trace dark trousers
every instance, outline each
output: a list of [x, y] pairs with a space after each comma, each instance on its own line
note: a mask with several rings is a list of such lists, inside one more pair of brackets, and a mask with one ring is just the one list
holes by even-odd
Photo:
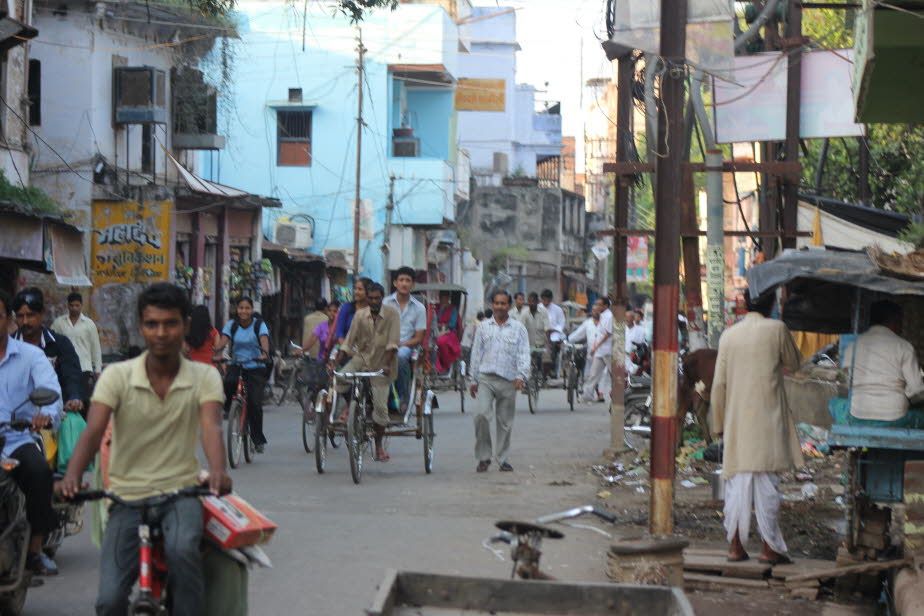
[[143, 522], [153, 526], [158, 524], [162, 531], [168, 571], [168, 584], [172, 599], [171, 615], [176, 616], [200, 616], [203, 612], [204, 587], [200, 547], [203, 529], [203, 517], [202, 506], [198, 498], [185, 497], [150, 507], [147, 511], [115, 505], [111, 507], [102, 547], [96, 615], [101, 616], [123, 616], [127, 613], [130, 593], [139, 573], [139, 527]]
[[45, 536], [56, 526], [56, 520], [52, 505], [53, 474], [43, 454], [35, 444], [29, 443], [18, 448], [12, 453], [11, 457], [19, 461], [19, 466], [11, 472], [11, 476], [25, 495], [26, 505], [26, 516], [31, 528], [33, 535]]
[[[247, 407], [248, 423], [254, 444], [261, 445], [268, 441], [263, 433], [263, 402], [267, 379], [265, 368], [243, 369], [243, 377], [247, 392]], [[231, 399], [235, 395], [240, 368], [235, 366], [229, 369], [225, 379], [226, 410], [230, 407]]]
[[81, 413], [82, 417], [86, 420], [89, 409], [90, 400], [95, 383], [95, 374], [92, 372], [82, 372], [82, 381], [81, 383], [84, 397], [83, 401], [84, 407]]

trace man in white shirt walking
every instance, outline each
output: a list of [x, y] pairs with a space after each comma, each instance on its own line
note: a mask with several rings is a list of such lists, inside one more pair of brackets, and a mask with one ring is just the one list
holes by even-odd
[[879, 301], [872, 305], [870, 311], [870, 327], [844, 355], [844, 366], [853, 366], [853, 383], [850, 410], [850, 414], [859, 419], [885, 421], [894, 421], [904, 418], [908, 411], [909, 400], [924, 392], [924, 382], [914, 347], [901, 337], [903, 320], [903, 314], [900, 306], [890, 301]]
[[638, 345], [646, 344], [646, 333], [642, 325], [636, 322], [637, 318], [637, 314], [631, 310], [627, 310], [625, 316], [625, 344], [624, 348], [625, 352], [624, 364], [627, 375], [634, 376], [638, 373], [639, 366], [634, 363], [631, 356]]
[[588, 351], [588, 357], [591, 362], [590, 375], [586, 380], [580, 401], [590, 403], [596, 400], [596, 392], [599, 388], [601, 395], [605, 396], [609, 394], [611, 389], [611, 381], [608, 377], [612, 354], [613, 315], [610, 309], [610, 299], [605, 296], [601, 296], [595, 301], [595, 306], [600, 316], [595, 338]]
[[476, 471], [480, 473], [487, 471], [492, 459], [492, 444], [490, 430], [491, 419], [495, 417], [497, 444], [494, 457], [500, 465], [500, 471], [514, 471], [508, 460], [508, 454], [514, 417], [517, 392], [522, 389], [530, 369], [530, 350], [526, 328], [522, 324], [508, 316], [511, 305], [511, 295], [505, 291], [496, 291], [492, 297], [493, 317], [480, 324], [476, 331], [471, 354], [470, 379], [470, 395], [477, 400], [478, 411], [474, 418], [475, 432], [475, 455], [478, 462]]
[[553, 292], [549, 289], [544, 289], [539, 298], [549, 314], [549, 323], [550, 329], [549, 340], [551, 344], [551, 364], [544, 367], [547, 378], [554, 371], [556, 379], [558, 374], [558, 359], [560, 354], [561, 344], [566, 337], [565, 332], [567, 324], [565, 313], [562, 308], [553, 302], [554, 297]]
[[92, 391], [92, 387], [102, 370], [101, 347], [98, 329], [95, 323], [88, 317], [82, 314], [82, 295], [75, 292], [68, 295], [67, 299], [68, 307], [68, 314], [59, 316], [52, 324], [51, 329], [64, 335], [71, 340], [76, 351], [80, 364], [82, 375], [82, 386], [84, 397], [84, 409], [82, 414], [86, 415], [89, 408], [89, 401]]
[[514, 304], [509, 313], [510, 318], [512, 318], [522, 323], [524, 314], [527, 309], [526, 304], [526, 299], [525, 294], [521, 292], [514, 293]]

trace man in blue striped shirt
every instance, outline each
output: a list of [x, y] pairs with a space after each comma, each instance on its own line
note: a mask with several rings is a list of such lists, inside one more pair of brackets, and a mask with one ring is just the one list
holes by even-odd
[[[60, 397], [61, 389], [55, 372], [41, 348], [23, 341], [16, 340], [6, 335], [12, 314], [11, 300], [0, 291], [0, 424], [18, 420], [29, 420], [33, 431], [45, 428], [56, 430], [60, 424], [63, 405]], [[44, 536], [54, 528], [56, 521], [52, 506], [52, 473], [44, 455], [33, 440], [29, 431], [19, 431], [0, 427], [0, 452], [3, 458], [12, 458], [18, 461], [18, 466], [10, 473], [26, 497], [26, 516], [32, 532], [26, 563], [33, 573], [42, 575], [57, 572], [54, 563], [40, 552]], [[51, 389], [59, 394], [58, 400], [50, 406], [38, 409], [28, 401], [30, 393], [37, 388]]]
[[470, 388], [471, 396], [477, 400], [478, 410], [474, 418], [476, 443], [475, 454], [478, 461], [476, 472], [485, 472], [490, 465], [492, 454], [490, 427], [491, 418], [495, 416], [497, 445], [495, 456], [502, 471], [514, 471], [507, 458], [515, 412], [516, 394], [523, 386], [530, 371], [530, 348], [526, 328], [519, 322], [508, 317], [512, 301], [509, 292], [499, 291], [492, 296], [493, 317], [480, 324], [475, 333], [471, 354], [470, 376], [472, 381]]

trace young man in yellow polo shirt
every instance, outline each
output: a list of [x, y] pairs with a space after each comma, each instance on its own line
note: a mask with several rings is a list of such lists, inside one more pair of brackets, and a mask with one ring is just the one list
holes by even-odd
[[[221, 422], [223, 387], [219, 372], [211, 365], [190, 361], [182, 356], [183, 343], [190, 324], [191, 306], [185, 291], [169, 283], [157, 283], [147, 288], [138, 298], [139, 323], [148, 350], [135, 359], [113, 364], [103, 372], [92, 396], [88, 424], [76, 447], [63, 480], [55, 488], [60, 494], [71, 498], [80, 488], [82, 476], [98, 447], [111, 417], [113, 425], [113, 441], [109, 471], [112, 492], [127, 500], [142, 500], [198, 484], [199, 465], [196, 454], [199, 433], [210, 470], [209, 486], [214, 494], [230, 492], [231, 481], [226, 472]], [[197, 498], [175, 498], [151, 508], [148, 523], [162, 523], [174, 616], [201, 616], [204, 593], [200, 549], [203, 527], [202, 505]], [[129, 595], [137, 576], [140, 510], [112, 505], [103, 543], [96, 614], [107, 616], [125, 616]]]

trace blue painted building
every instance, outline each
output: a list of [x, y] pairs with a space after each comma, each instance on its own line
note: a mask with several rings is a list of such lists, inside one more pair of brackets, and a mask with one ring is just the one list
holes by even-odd
[[[201, 167], [208, 178], [253, 192], [278, 197], [284, 205], [276, 218], [266, 216], [263, 233], [277, 243], [296, 242], [294, 246], [327, 256], [331, 266], [352, 264], [353, 226], [357, 139], [358, 29], [324, 3], [256, 2], [238, 2], [238, 37], [217, 45], [204, 69], [214, 83], [221, 84], [222, 60], [230, 56], [232, 90], [223, 89], [219, 109], [219, 128], [226, 137], [225, 150], [202, 153]], [[360, 274], [382, 281], [390, 270], [406, 263], [427, 274], [429, 279], [458, 280], [462, 260], [454, 230], [457, 202], [468, 197], [468, 157], [458, 149], [454, 97], [459, 53], [467, 52], [466, 25], [458, 25], [472, 12], [467, 0], [403, 3], [396, 11], [373, 11], [362, 24], [362, 42], [365, 48], [361, 174]], [[290, 220], [300, 233], [278, 232]], [[395, 207], [388, 211], [390, 192]]]

